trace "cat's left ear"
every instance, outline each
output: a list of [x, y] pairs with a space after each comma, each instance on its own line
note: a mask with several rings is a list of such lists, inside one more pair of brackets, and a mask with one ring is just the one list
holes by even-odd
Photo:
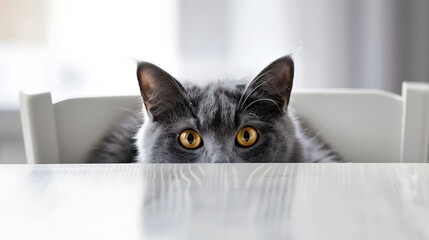
[[163, 119], [163, 116], [177, 110], [179, 107], [189, 105], [186, 96], [184, 87], [173, 77], [162, 69], [155, 65], [147, 62], [139, 62], [137, 69], [137, 76], [141, 94], [146, 110], [151, 118], [155, 121]]
[[292, 58], [288, 54], [276, 60], [270, 64], [259, 73], [249, 85], [244, 95], [247, 96], [251, 96], [255, 99], [269, 99], [275, 101], [282, 109], [288, 105], [291, 93], [293, 83], [294, 71], [294, 63]]

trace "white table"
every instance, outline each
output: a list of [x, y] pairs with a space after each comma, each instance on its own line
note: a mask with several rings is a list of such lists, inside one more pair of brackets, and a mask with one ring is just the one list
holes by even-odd
[[0, 239], [240, 239], [342, 239], [408, 239], [429, 239], [429, 164], [363, 164], [343, 163], [339, 164], [168, 164], [76, 165], [0, 165]]

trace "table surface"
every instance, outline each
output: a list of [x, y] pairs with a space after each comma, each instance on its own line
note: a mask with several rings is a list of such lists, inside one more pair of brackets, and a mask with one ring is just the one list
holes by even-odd
[[138, 164], [104, 165], [0, 165], [0, 239], [298, 239], [367, 239], [429, 239], [429, 164], [362, 164], [356, 163], [320, 164]]

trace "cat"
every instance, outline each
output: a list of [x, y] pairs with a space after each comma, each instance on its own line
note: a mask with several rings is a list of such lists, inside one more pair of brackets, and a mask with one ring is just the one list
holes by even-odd
[[143, 104], [143, 111], [136, 112], [113, 128], [89, 154], [88, 163], [129, 163], [134, 162], [157, 163], [234, 163], [257, 162], [341, 162], [340, 156], [335, 152], [319, 137], [314, 134], [289, 106], [294, 74], [294, 61], [288, 54], [274, 61], [265, 68], [248, 84], [235, 84], [230, 81], [216, 81], [202, 88], [192, 84], [182, 84], [169, 74], [157, 66], [147, 62], [138, 62], [137, 77]]

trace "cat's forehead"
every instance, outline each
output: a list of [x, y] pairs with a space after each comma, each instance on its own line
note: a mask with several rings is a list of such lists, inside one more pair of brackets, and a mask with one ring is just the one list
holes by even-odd
[[244, 89], [244, 85], [240, 84], [234, 84], [222, 81], [218, 81], [201, 88], [197, 87], [193, 87], [188, 91], [190, 99], [194, 103], [196, 114], [196, 120], [202, 129], [215, 129], [222, 128], [222, 129], [234, 127], [237, 105]]

